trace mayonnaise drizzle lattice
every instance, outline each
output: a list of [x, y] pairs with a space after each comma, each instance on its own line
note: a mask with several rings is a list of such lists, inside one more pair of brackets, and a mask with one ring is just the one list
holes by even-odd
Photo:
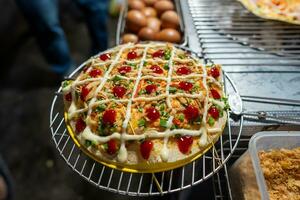
[[[208, 79], [216, 84], [220, 86], [219, 82], [213, 78], [207, 76], [205, 65], [201, 64], [203, 74], [191, 74], [183, 76], [172, 76], [173, 70], [173, 61], [179, 59], [174, 59], [176, 52], [176, 48], [172, 44], [171, 56], [168, 62], [163, 62], [162, 60], [158, 61], [169, 65], [168, 76], [166, 77], [153, 76], [149, 75], [142, 76], [142, 72], [145, 61], [150, 61], [150, 59], [146, 59], [147, 52], [149, 48], [165, 47], [166, 45], [149, 43], [150, 44], [139, 44], [134, 47], [139, 47], [143, 48], [143, 54], [139, 65], [137, 77], [128, 77], [117, 75], [120, 79], [131, 80], [136, 80], [130, 99], [106, 99], [97, 101], [97, 95], [101, 90], [106, 82], [108, 80], [116, 76], [109, 76], [116, 64], [120, 63], [119, 60], [124, 50], [132, 48], [135, 45], [130, 43], [122, 46], [114, 50], [120, 50], [112, 61], [101, 62], [101, 64], [110, 64], [110, 65], [103, 78], [89, 78], [82, 80], [77, 80], [78, 78], [69, 86], [63, 89], [63, 92], [67, 92], [71, 90], [72, 97], [72, 101], [68, 111], [68, 117], [71, 119], [81, 112], [88, 112], [86, 123], [89, 124], [89, 116], [92, 112], [92, 108], [98, 105], [112, 101], [118, 103], [127, 103], [126, 111], [124, 120], [122, 124], [122, 133], [115, 132], [108, 136], [100, 136], [95, 134], [91, 131], [89, 126], [86, 126], [83, 132], [78, 135], [83, 140], [87, 139], [97, 143], [105, 143], [112, 139], [119, 139], [121, 143], [118, 155], [117, 156], [119, 162], [127, 162], [128, 153], [125, 144], [126, 141], [131, 140], [139, 140], [147, 138], [163, 138], [163, 147], [161, 151], [161, 158], [163, 161], [167, 161], [169, 156], [169, 151], [167, 147], [169, 138], [178, 134], [183, 135], [200, 136], [198, 144], [202, 146], [206, 145], [208, 141], [207, 136], [207, 132], [218, 132], [222, 130], [219, 128], [207, 128], [206, 122], [208, 102], [213, 102], [218, 103], [216, 100], [210, 99], [208, 95], [207, 80]], [[198, 98], [201, 102], [204, 98], [204, 111], [201, 124], [201, 128], [197, 130], [178, 129], [170, 130], [174, 116], [170, 116], [167, 121], [167, 129], [163, 132], [159, 132], [155, 130], [146, 130], [143, 134], [137, 135], [131, 135], [126, 132], [131, 116], [132, 103], [136, 101], [153, 101], [166, 98], [166, 101], [168, 109], [172, 110], [172, 107], [170, 98], [176, 98], [182, 96], [192, 98]], [[206, 95], [204, 97], [202, 92], [195, 94], [180, 93], [172, 94], [169, 93], [170, 85], [172, 79], [186, 79], [189, 78], [202, 78], [203, 83]], [[154, 79], [167, 81], [166, 88], [166, 93], [164, 94], [153, 97], [135, 97], [139, 83], [142, 79]], [[97, 87], [90, 102], [88, 104], [86, 108], [77, 109], [75, 102], [75, 94], [76, 86], [88, 83], [94, 81], [101, 81]], [[96, 58], [91, 58], [91, 61], [87, 61], [86, 64], [91, 62], [92, 64], [87, 71], [88, 72], [94, 67], [93, 63], [95, 63]], [[189, 61], [192, 59], [184, 59], [184, 63]], [[137, 61], [131, 61], [131, 63], [138, 63]], [[222, 101], [218, 105], [222, 106]]]

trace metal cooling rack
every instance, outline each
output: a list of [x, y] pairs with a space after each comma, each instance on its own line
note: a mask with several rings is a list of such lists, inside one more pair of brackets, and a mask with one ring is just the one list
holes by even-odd
[[244, 8], [241, 3], [235, 0], [188, 0], [189, 9], [197, 35], [199, 39], [205, 55], [217, 63], [220, 63], [226, 66], [300, 66], [300, 26], [271, 20], [265, 20], [254, 15]]
[[[228, 112], [228, 122], [223, 134], [211, 149], [200, 158], [185, 166], [172, 170], [153, 174], [149, 173], [132, 173], [124, 172], [106, 167], [95, 161], [87, 156], [77, 147], [68, 133], [65, 126], [63, 113], [64, 109], [62, 98], [59, 93], [61, 92], [61, 87], [55, 95], [51, 106], [50, 115], [50, 128], [53, 140], [57, 149], [62, 157], [71, 168], [83, 178], [101, 189], [125, 195], [140, 196], [149, 196], [166, 194], [183, 190], [207, 180], [220, 170], [232, 155], [237, 145], [242, 130], [243, 120], [243, 116], [239, 119], [238, 126], [232, 126]], [[226, 73], [225, 74], [224, 83], [225, 87], [225, 91], [233, 91], [238, 92], [235, 86]], [[70, 76], [74, 75], [83, 65], [76, 69]], [[230, 151], [223, 151], [225, 149]]]

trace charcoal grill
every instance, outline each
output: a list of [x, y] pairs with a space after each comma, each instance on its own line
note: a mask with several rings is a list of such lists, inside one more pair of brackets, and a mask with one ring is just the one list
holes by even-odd
[[[263, 110], [272, 113], [300, 118], [299, 104], [282, 104], [282, 102], [266, 101], [259, 102], [260, 97], [272, 96], [280, 99], [288, 97], [296, 101], [300, 100], [299, 86], [300, 82], [300, 26], [292, 25], [286, 23], [261, 19], [248, 12], [240, 3], [234, 0], [188, 0], [180, 3], [186, 28], [185, 33], [187, 37], [187, 46], [208, 62], [213, 61], [222, 65], [226, 75], [225, 83], [227, 91], [237, 89], [242, 96], [245, 107], [249, 111]], [[213, 148], [199, 159], [181, 168], [154, 174], [139, 174], [123, 172], [108, 168], [92, 160], [81, 152], [76, 146], [66, 131], [63, 116], [63, 105], [59, 95], [55, 95], [51, 108], [50, 117], [50, 126], [52, 137], [59, 153], [70, 167], [86, 180], [102, 189], [121, 194], [137, 196], [148, 196], [165, 194], [183, 190], [192, 186], [201, 187], [201, 183], [212, 177], [215, 199], [231, 199], [231, 191], [230, 184], [227, 178], [227, 169], [235, 159], [239, 157], [247, 148], [248, 142], [251, 135], [261, 130], [295, 130], [300, 128], [296, 125], [292, 126], [279, 123], [263, 123], [254, 119], [241, 117], [237, 122], [229, 120], [225, 132]], [[235, 87], [234, 83], [238, 83]]]

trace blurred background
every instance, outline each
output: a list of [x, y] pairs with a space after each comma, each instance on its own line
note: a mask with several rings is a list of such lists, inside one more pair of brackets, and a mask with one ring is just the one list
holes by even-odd
[[[105, 193], [103, 192], [99, 194], [99, 190], [83, 180], [69, 168], [60, 157], [52, 142], [49, 131], [49, 111], [54, 92], [59, 86], [60, 77], [55, 73], [51, 71], [51, 68], [44, 58], [38, 45], [34, 34], [17, 4], [15, 0], [0, 0], [1, 17], [0, 22], [0, 45], [1, 66], [0, 115], [0, 127], [1, 131], [0, 146], [0, 153], [10, 169], [12, 175], [15, 188], [15, 199], [57, 199], [72, 199], [74, 200], [94, 198]], [[75, 3], [71, 0], [59, 0], [59, 18], [67, 39], [74, 65], [81, 63], [91, 55], [91, 41], [88, 32], [85, 19], [81, 11]], [[108, 46], [113, 46], [115, 41], [116, 23], [118, 18], [109, 16], [107, 25], [108, 37]]]

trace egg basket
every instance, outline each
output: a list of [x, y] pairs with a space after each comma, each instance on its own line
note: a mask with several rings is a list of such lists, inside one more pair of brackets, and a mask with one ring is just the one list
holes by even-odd
[[[138, 196], [160, 195], [179, 191], [200, 183], [208, 179], [222, 168], [229, 159], [237, 146], [242, 131], [243, 123], [243, 118], [242, 116], [234, 121], [230, 118], [230, 112], [227, 112], [227, 124], [223, 132], [220, 136], [218, 141], [210, 146], [201, 154], [192, 159], [170, 168], [166, 168], [155, 173], [152, 171], [142, 171], [146, 173], [132, 169], [121, 170], [116, 166], [109, 165], [100, 161], [96, 158], [89, 154], [89, 152], [80, 146], [72, 132], [66, 129], [71, 129], [65, 124], [63, 99], [61, 93], [62, 88], [58, 88], [53, 100], [50, 112], [50, 125], [51, 135], [57, 149], [62, 157], [69, 166], [84, 179], [102, 189], [122, 194]], [[238, 93], [237, 89], [233, 82], [227, 74], [223, 71], [223, 79], [225, 94], [233, 92]], [[68, 77], [71, 78], [85, 66], [84, 62]], [[188, 49], [180, 46], [175, 47], [188, 51], [192, 56], [202, 57]]]
[[[116, 43], [117, 45], [122, 44], [122, 37], [123, 35], [126, 31], [126, 18], [128, 11], [128, 3], [127, 1], [123, 1], [123, 4], [122, 4], [120, 13], [118, 21], [116, 36]], [[179, 17], [179, 28], [181, 35], [181, 41], [178, 45], [182, 46], [186, 46], [187, 44], [188, 38], [186, 31], [181, 8], [180, 5], [180, 0], [173, 0], [175, 5], [175, 10], [177, 13]]]

